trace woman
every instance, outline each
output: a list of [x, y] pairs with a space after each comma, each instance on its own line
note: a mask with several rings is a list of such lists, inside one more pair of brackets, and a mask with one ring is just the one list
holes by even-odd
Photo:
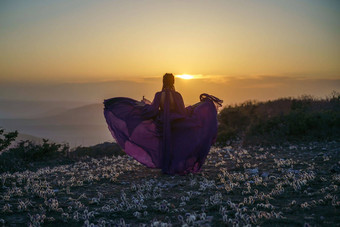
[[143, 98], [141, 102], [125, 97], [112, 98], [104, 101], [104, 114], [110, 131], [112, 135], [127, 154], [135, 158], [136, 160], [150, 168], [161, 168], [163, 173], [170, 174], [183, 174], [200, 171], [211, 146], [215, 141], [217, 133], [217, 107], [221, 105], [222, 101], [215, 97], [205, 94], [200, 95], [201, 102], [185, 108], [182, 97], [174, 88], [174, 75], [168, 73], [163, 76], [163, 86], [162, 91], [156, 93], [152, 103]]

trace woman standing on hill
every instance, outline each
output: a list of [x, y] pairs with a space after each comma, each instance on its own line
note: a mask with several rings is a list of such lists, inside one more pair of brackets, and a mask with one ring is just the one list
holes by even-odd
[[205, 94], [201, 94], [200, 98], [200, 102], [192, 106], [185, 107], [181, 94], [174, 90], [174, 75], [168, 73], [163, 76], [163, 85], [162, 90], [156, 93], [152, 103], [145, 99], [140, 102], [129, 98], [121, 97], [108, 99], [104, 101], [104, 115], [110, 131], [115, 140], [124, 150], [129, 155], [135, 158], [136, 160], [150, 168], [161, 168], [163, 173], [172, 174], [184, 174], [192, 172], [198, 172], [201, 168], [206, 158], [212, 144], [215, 142], [217, 133], [217, 107], [221, 106], [222, 101], [215, 97]]

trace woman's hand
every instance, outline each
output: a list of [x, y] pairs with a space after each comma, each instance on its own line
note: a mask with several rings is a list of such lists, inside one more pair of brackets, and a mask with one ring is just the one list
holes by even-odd
[[151, 101], [150, 101], [143, 96], [143, 99], [140, 101], [143, 102], [146, 104], [151, 104]]

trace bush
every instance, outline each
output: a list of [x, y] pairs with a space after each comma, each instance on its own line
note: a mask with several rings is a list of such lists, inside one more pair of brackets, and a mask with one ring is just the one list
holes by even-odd
[[289, 98], [283, 98], [272, 101], [262, 102], [246, 102], [239, 105], [225, 107], [218, 115], [219, 125], [219, 130], [217, 140], [222, 145], [224, 141], [241, 139], [246, 143], [281, 143], [287, 141], [318, 140], [338, 140], [340, 137], [340, 93], [333, 92], [332, 96], [325, 99], [316, 99], [310, 96], [303, 96], [295, 99]]
[[0, 173], [10, 171], [8, 172], [22, 171], [29, 169], [34, 169], [48, 166], [52, 166], [69, 163], [88, 157], [99, 158], [106, 156], [119, 155], [125, 155], [125, 154], [117, 143], [111, 143], [107, 142], [89, 147], [79, 147], [71, 151], [68, 145], [50, 142], [46, 139], [43, 139], [43, 144], [36, 144], [31, 141], [20, 141], [15, 147], [9, 148], [10, 144], [15, 140], [18, 134], [18, 131], [6, 133], [1, 128], [0, 133], [0, 147], [2, 151], [0, 154]]
[[9, 172], [25, 170], [33, 165], [34, 162], [46, 161], [50, 162], [61, 158], [66, 158], [67, 152], [69, 151], [69, 147], [64, 144], [49, 143], [49, 140], [44, 139], [41, 145], [36, 144], [31, 141], [20, 141], [16, 147], [8, 149], [1, 154], [0, 165], [0, 172], [11, 171]]
[[0, 131], [0, 152], [1, 152], [7, 149], [13, 141], [17, 138], [18, 134], [18, 132], [17, 131], [13, 132], [6, 133], [5, 134], [4, 129], [1, 128]]

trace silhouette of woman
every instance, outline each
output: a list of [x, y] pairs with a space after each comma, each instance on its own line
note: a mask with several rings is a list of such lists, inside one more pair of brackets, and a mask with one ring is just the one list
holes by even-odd
[[173, 74], [166, 73], [163, 77], [163, 85], [162, 90], [156, 93], [152, 103], [143, 97], [141, 102], [125, 97], [118, 97], [104, 100], [104, 115], [110, 131], [115, 140], [124, 150], [129, 155], [136, 159], [136, 160], [150, 168], [161, 168], [163, 173], [170, 174], [186, 174], [192, 172], [194, 173], [200, 171], [210, 149], [211, 145], [215, 142], [217, 133], [217, 108], [221, 106], [222, 100], [207, 94], [201, 94], [199, 103], [191, 106], [185, 107], [181, 94], [175, 91]]

